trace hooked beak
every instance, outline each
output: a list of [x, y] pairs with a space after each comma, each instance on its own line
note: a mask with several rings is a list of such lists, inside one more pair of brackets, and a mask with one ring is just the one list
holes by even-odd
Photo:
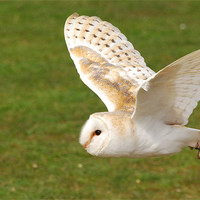
[[93, 133], [90, 138], [88, 142], [86, 142], [83, 146], [84, 149], [86, 149], [88, 145], [91, 141], [92, 139], [95, 135], [95, 133]]
[[88, 143], [85, 143], [83, 146], [84, 150], [85, 148], [86, 150]]

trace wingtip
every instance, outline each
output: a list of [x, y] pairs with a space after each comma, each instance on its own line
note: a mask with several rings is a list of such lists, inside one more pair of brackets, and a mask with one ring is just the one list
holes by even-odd
[[76, 13], [74, 13], [67, 18], [64, 25], [64, 34], [66, 37], [66, 30], [69, 25], [70, 21], [77, 18], [78, 16], [79, 18], [79, 14], [75, 12]]
[[79, 15], [79, 14], [75, 12], [76, 13], [71, 14], [66, 20], [65, 25], [66, 26], [68, 22], [72, 19], [74, 19], [80, 16]]
[[74, 13], [67, 18], [75, 17], [78, 17], [80, 15], [76, 12]]

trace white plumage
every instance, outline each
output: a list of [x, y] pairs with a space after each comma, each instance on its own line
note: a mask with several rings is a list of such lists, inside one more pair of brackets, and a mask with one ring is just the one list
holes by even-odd
[[64, 34], [68, 49], [82, 81], [100, 97], [107, 107], [109, 112], [96, 113], [92, 115], [83, 127], [80, 138], [80, 142], [90, 154], [98, 156], [133, 157], [159, 156], [179, 152], [183, 147], [188, 146], [199, 149], [200, 134], [200, 130], [185, 127], [192, 112], [200, 99], [200, 49], [178, 60], [156, 73], [149, 68], [140, 54], [120, 31], [119, 29], [97, 17], [80, 16], [76, 13], [69, 17], [66, 21], [64, 29]]

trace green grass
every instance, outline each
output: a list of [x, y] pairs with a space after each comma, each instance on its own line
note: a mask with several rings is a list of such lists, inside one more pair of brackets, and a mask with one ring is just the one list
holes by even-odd
[[[78, 142], [79, 132], [82, 125], [91, 113], [107, 110], [103, 104], [94, 93], [87, 88], [80, 80], [66, 47], [63, 35], [63, 28], [66, 18], [74, 12], [87, 15], [96, 15], [120, 28], [121, 30], [141, 53], [150, 67], [157, 71], [180, 57], [200, 48], [200, 2], [196, 1], [86, 1], [40, 1], [36, 2], [14, 1], [2, 1], [0, 5], [0, 129], [0, 199], [4, 200], [71, 199], [169, 199], [199, 199], [200, 187], [200, 161], [196, 159], [196, 152], [187, 149], [176, 155], [158, 158], [138, 159], [110, 158], [99, 158], [93, 157], [86, 153]], [[189, 126], [200, 128], [200, 107], [197, 107], [190, 119]], [[186, 29], [180, 30], [180, 24], [186, 24]]]

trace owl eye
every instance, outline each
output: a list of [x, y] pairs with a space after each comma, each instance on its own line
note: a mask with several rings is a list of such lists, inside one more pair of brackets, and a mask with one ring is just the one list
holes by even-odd
[[96, 130], [95, 133], [97, 136], [101, 134], [101, 131], [100, 130]]

